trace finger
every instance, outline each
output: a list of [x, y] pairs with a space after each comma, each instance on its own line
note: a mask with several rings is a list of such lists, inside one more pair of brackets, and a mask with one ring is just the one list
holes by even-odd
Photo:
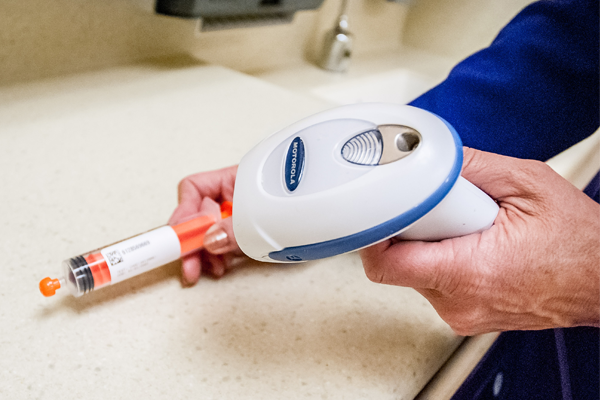
[[207, 258], [211, 265], [211, 274], [216, 278], [220, 278], [225, 274], [227, 267], [226, 262], [223, 256], [207, 253]]
[[535, 178], [543, 170], [550, 169], [547, 165], [541, 162], [530, 160], [524, 160], [481, 151], [465, 147], [462, 176], [481, 189], [493, 198], [499, 200], [512, 196], [527, 197], [536, 195], [538, 183]]
[[180, 207], [178, 207], [169, 219], [168, 224], [172, 226], [191, 220], [198, 217], [208, 215], [212, 215], [215, 221], [219, 221], [221, 218], [220, 205], [213, 200], [209, 198], [204, 198], [199, 207], [198, 207], [193, 210], [201, 210], [190, 214], [191, 211], [184, 210]]
[[[197, 186], [192, 180], [191, 177], [187, 177], [179, 183], [178, 190], [178, 205], [169, 220], [169, 224], [175, 224], [181, 222], [191, 216], [199, 213], [202, 200], [202, 195]], [[206, 173], [196, 174], [198, 175], [202, 175]]]
[[[181, 277], [183, 286], [192, 286], [200, 279], [202, 268], [210, 268], [210, 261], [204, 263], [199, 254], [193, 254], [182, 257], [182, 273]], [[170, 222], [175, 221], [174, 223], [179, 223], [201, 215], [214, 215], [216, 220], [220, 220], [220, 205], [210, 198], [206, 197], [202, 201], [199, 208], [201, 212], [188, 216], [182, 217], [175, 215], [172, 217]]]
[[174, 225], [184, 221], [188, 219], [192, 216], [197, 215], [199, 212], [200, 203], [195, 203], [190, 201], [188, 202], [180, 203], [176, 208], [169, 219], [168, 222], [169, 225]]
[[225, 201], [232, 201], [237, 166], [234, 166], [219, 170], [199, 173], [186, 177], [179, 183], [178, 192], [178, 200], [179, 204], [169, 220], [169, 224], [176, 224], [187, 218], [200, 212], [203, 199], [207, 198], [211, 198], [218, 202]]
[[183, 203], [178, 206], [170, 218], [168, 222], [169, 225], [175, 225], [189, 220], [204, 215], [213, 215], [217, 221], [221, 219], [220, 205], [215, 201], [208, 197], [204, 197], [198, 205], [195, 203]]
[[241, 254], [241, 251], [235, 239], [232, 224], [232, 217], [220, 221], [215, 224], [206, 232], [204, 240], [204, 248], [209, 252], [213, 254], [223, 254], [233, 252], [237, 254]]
[[420, 288], [428, 288], [433, 286], [430, 281], [433, 273], [430, 266], [423, 263], [415, 254], [420, 250], [424, 252], [429, 250], [423, 249], [423, 242], [399, 242], [392, 244], [391, 240], [360, 250], [360, 254], [367, 277], [373, 282], [401, 286]]
[[210, 215], [214, 216], [216, 221], [220, 221], [221, 217], [220, 205], [216, 201], [208, 197], [202, 199], [200, 204], [199, 211], [198, 215]]
[[201, 266], [200, 255], [197, 253], [182, 257], [182, 264], [181, 280], [183, 286], [191, 286], [195, 284], [199, 279], [201, 275]]
[[180, 202], [191, 201], [195, 201], [199, 202], [200, 198], [209, 197], [219, 201], [223, 200], [232, 201], [235, 181], [235, 177], [237, 172], [237, 166], [231, 166], [223, 169], [199, 173], [187, 177], [181, 181], [179, 189], [179, 198]]
[[452, 290], [457, 283], [461, 281], [463, 272], [468, 271], [470, 263], [469, 256], [471, 247], [477, 244], [479, 233], [468, 236], [436, 242], [402, 241], [394, 243], [388, 241], [363, 249], [360, 253], [368, 278], [374, 282], [408, 287], [446, 291]]

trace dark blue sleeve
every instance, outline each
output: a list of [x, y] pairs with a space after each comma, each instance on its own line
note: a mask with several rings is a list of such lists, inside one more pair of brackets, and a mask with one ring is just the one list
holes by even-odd
[[444, 82], [415, 100], [410, 104], [438, 114], [453, 125], [463, 140], [464, 145], [486, 151], [523, 158], [545, 160], [592, 134], [599, 127], [599, 17], [598, 0], [539, 1], [525, 8], [502, 30], [490, 46], [466, 59], [455, 67]]
[[[442, 116], [454, 126], [466, 146], [515, 157], [545, 160], [592, 134], [599, 127], [599, 0], [555, 0], [537, 2], [527, 7], [504, 28], [489, 47], [471, 56], [456, 66], [445, 81], [410, 104]], [[452, 400], [497, 398], [502, 399], [528, 398], [598, 399], [598, 350], [600, 331], [595, 328], [576, 328], [529, 332], [505, 332], [454, 396]], [[563, 351], [558, 351], [557, 331], [563, 338]], [[498, 386], [499, 373], [502, 378]]]

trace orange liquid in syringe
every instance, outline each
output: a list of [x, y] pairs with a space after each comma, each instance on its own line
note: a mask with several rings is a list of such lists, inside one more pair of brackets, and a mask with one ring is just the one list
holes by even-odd
[[[204, 215], [173, 226], [164, 226], [91, 252], [68, 259], [63, 262], [63, 270], [64, 276], [58, 279], [44, 278], [39, 285], [41, 293], [47, 297], [54, 295], [56, 290], [64, 286], [68, 286], [70, 293], [77, 297], [104, 286], [118, 282], [179, 259], [183, 256], [199, 250], [203, 247], [205, 233], [217, 220], [214, 216]], [[226, 218], [232, 215], [232, 202], [223, 202], [221, 206], [221, 217]]]

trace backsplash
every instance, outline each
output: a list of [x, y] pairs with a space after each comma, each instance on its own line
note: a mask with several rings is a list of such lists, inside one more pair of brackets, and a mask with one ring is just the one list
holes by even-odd
[[[256, 73], [261, 71], [295, 65], [305, 60], [314, 61], [319, 53], [324, 33], [333, 26], [342, 0], [326, 0], [320, 10], [297, 12], [292, 24], [197, 33], [196, 21], [156, 15], [152, 12], [153, 0], [4, 0], [0, 5], [0, 85], [129, 63], [146, 58], [188, 53], [196, 58], [246, 72]], [[381, 0], [350, 0], [349, 18], [350, 30], [355, 36], [354, 56], [400, 51], [405, 36], [407, 45], [458, 56], [481, 44], [482, 39], [491, 40], [497, 29], [529, 1], [519, 0], [413, 0], [409, 5]], [[466, 21], [482, 21], [467, 24], [477, 35], [456, 28]], [[472, 13], [484, 14], [483, 20]], [[496, 21], [490, 29], [490, 19]], [[460, 9], [468, 15], [459, 14]]]
[[412, 5], [404, 29], [404, 44], [459, 61], [475, 51], [488, 45], [503, 26], [507, 23], [523, 8], [534, 1], [530, 0], [417, 0]]

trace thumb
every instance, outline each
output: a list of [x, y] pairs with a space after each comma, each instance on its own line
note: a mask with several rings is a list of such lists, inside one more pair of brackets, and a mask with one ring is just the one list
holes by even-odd
[[216, 254], [223, 254], [234, 251], [236, 252], [240, 252], [239, 247], [234, 236], [231, 216], [218, 222], [209, 228], [205, 234], [204, 241], [204, 247], [209, 253]]

